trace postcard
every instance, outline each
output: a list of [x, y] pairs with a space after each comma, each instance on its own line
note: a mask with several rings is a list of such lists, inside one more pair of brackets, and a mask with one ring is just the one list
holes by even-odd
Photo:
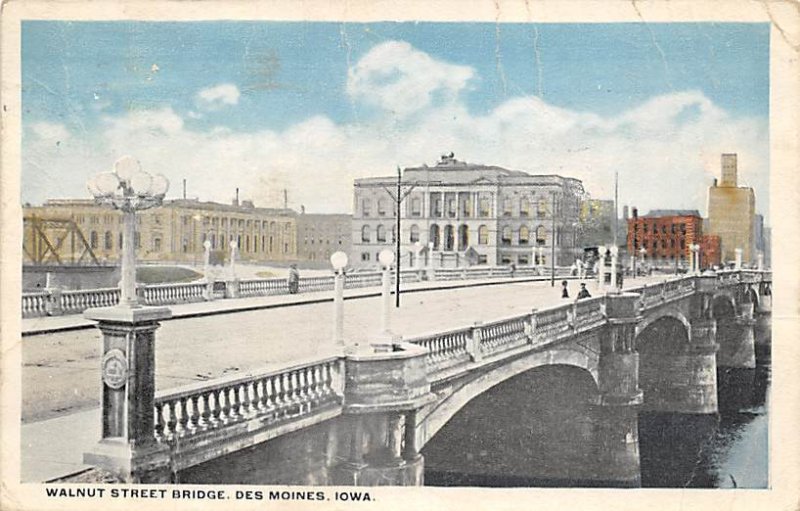
[[791, 2], [435, 2], [118, 2], [9, 2], [3, 5], [2, 174], [3, 509], [454, 509], [704, 507], [790, 509], [797, 503], [797, 333], [798, 68], [800, 16]]

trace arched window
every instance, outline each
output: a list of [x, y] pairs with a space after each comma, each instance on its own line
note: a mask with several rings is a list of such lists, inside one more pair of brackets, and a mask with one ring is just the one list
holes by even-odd
[[504, 226], [501, 232], [501, 243], [504, 245], [510, 245], [511, 243], [511, 228], [508, 226]]
[[478, 230], [478, 242], [480, 245], [484, 245], [488, 244], [489, 231], [487, 226], [485, 225], [481, 225]]
[[433, 250], [439, 250], [440, 246], [440, 230], [438, 225], [434, 224], [430, 228], [430, 236], [429, 240], [433, 245]]
[[104, 246], [105, 250], [112, 250], [113, 248], [113, 236], [111, 232], [110, 231], [106, 231], [104, 237]]
[[519, 244], [522, 245], [526, 245], [529, 243], [529, 239], [530, 235], [528, 227], [524, 225], [522, 225], [519, 230]]
[[462, 251], [466, 250], [469, 244], [469, 231], [467, 225], [463, 224], [459, 226], [458, 237], [458, 250]]
[[444, 242], [443, 251], [452, 251], [454, 248], [454, 229], [452, 225], [446, 225], [444, 228]]
[[371, 241], [371, 237], [370, 228], [367, 224], [362, 227], [361, 234], [361, 238], [362, 242], [368, 243]]
[[378, 225], [376, 229], [376, 234], [378, 243], [379, 242], [386, 242], [386, 234], [385, 227], [382, 225]]
[[546, 231], [544, 226], [539, 226], [536, 231], [536, 244], [539, 246], [544, 246], [546, 243]]
[[416, 224], [415, 224], [410, 227], [410, 233], [409, 242], [412, 243], [419, 242], [420, 237], [419, 228]]
[[90, 246], [93, 250], [98, 248], [98, 233], [95, 231], [91, 231], [90, 236]]

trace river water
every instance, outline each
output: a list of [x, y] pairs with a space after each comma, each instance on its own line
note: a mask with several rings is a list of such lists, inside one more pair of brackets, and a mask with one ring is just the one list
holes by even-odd
[[[597, 463], [596, 447], [589, 446], [594, 419], [588, 407], [564, 405], [579, 402], [592, 382], [578, 381], [566, 388], [558, 379], [569, 375], [551, 373], [549, 377], [521, 375], [501, 384], [505, 387], [492, 394], [493, 389], [476, 398], [453, 418], [423, 449], [426, 460], [425, 484], [432, 486], [561, 487], [617, 486], [614, 482], [598, 480], [592, 477], [593, 471], [603, 469]], [[639, 413], [638, 424], [642, 487], [683, 488], [768, 488], [768, 402], [771, 368], [768, 351], [759, 348], [757, 369], [718, 370], [719, 413], [714, 415]], [[527, 401], [510, 406], [506, 396], [523, 396], [527, 389]], [[535, 393], [529, 392], [533, 385], [538, 389]]]

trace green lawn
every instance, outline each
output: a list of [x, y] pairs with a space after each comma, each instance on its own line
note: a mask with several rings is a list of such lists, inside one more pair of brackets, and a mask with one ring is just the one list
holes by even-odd
[[165, 266], [145, 266], [136, 268], [136, 281], [146, 284], [172, 283], [189, 282], [199, 278], [203, 275], [188, 268]]

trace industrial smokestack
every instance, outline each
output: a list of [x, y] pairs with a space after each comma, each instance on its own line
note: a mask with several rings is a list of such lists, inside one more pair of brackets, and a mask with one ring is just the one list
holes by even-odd
[[187, 197], [186, 187], [187, 181], [185, 177], [183, 180], [183, 199], [185, 200]]

